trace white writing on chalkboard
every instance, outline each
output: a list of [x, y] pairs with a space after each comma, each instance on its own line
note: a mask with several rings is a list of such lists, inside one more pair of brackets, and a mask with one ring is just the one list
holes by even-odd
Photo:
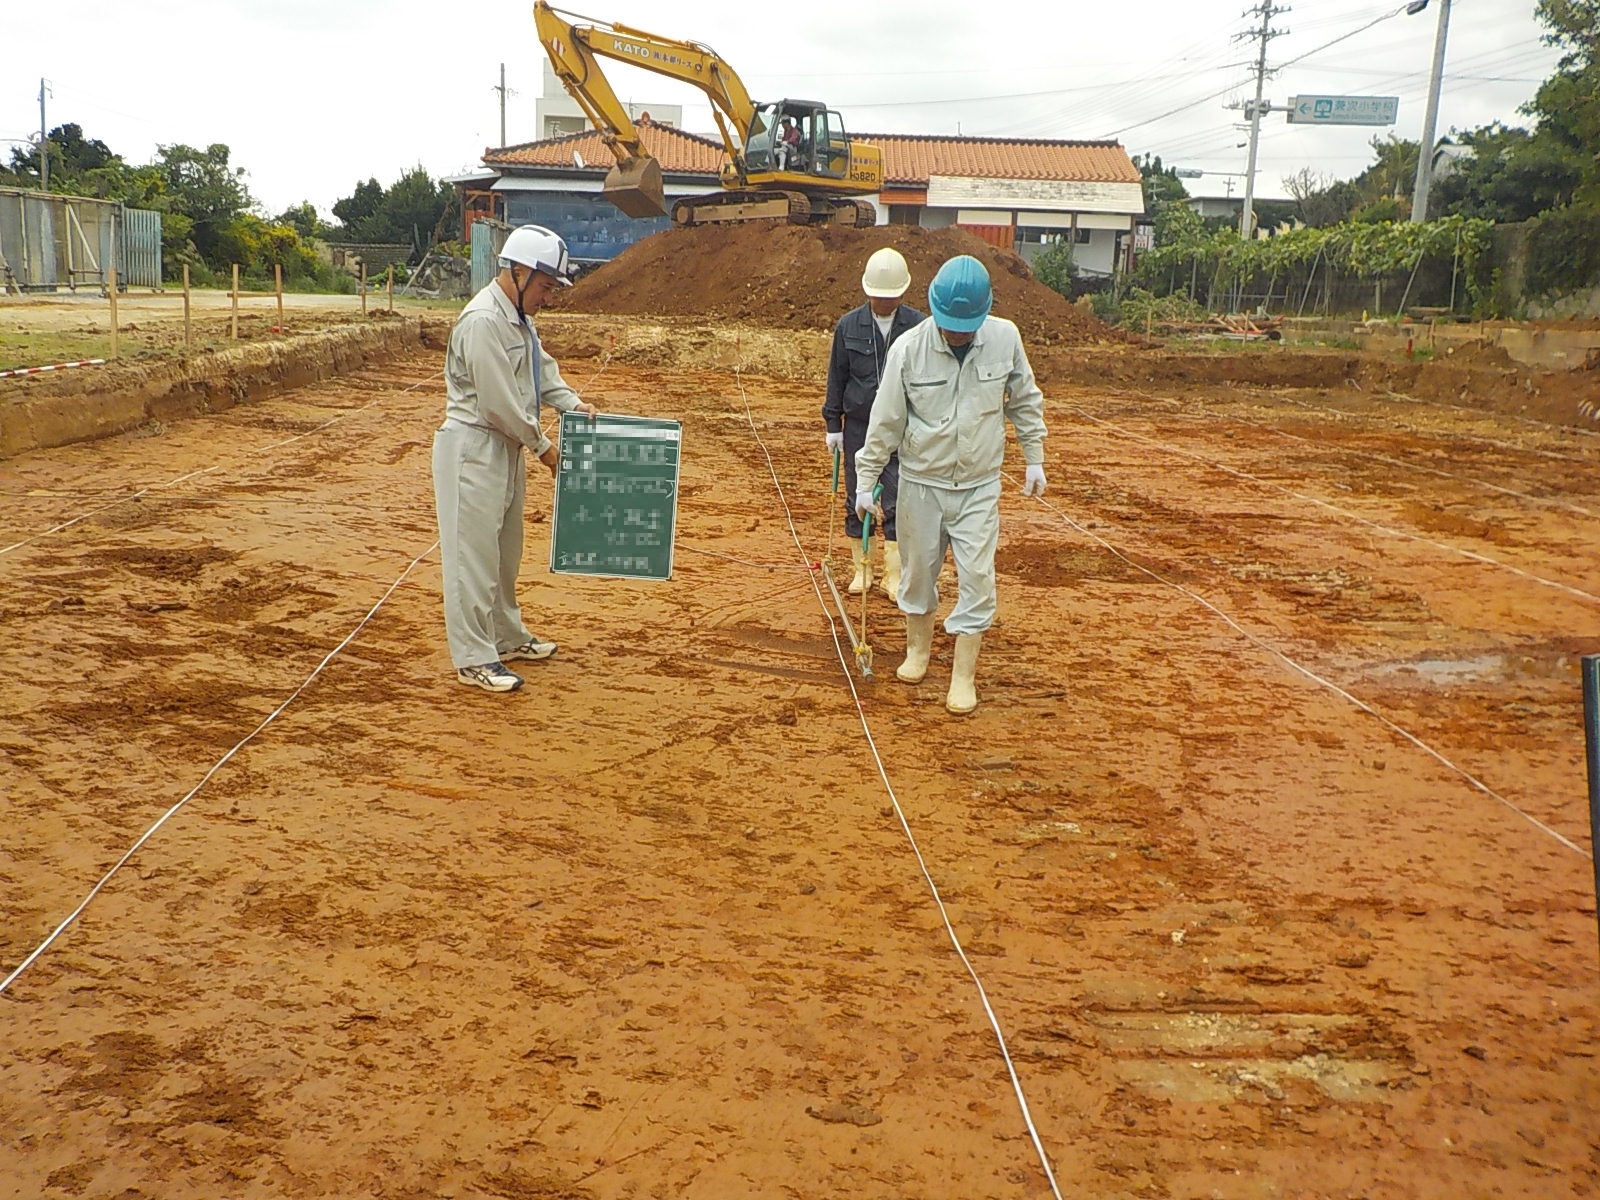
[[607, 415], [591, 421], [577, 414], [564, 414], [560, 432], [560, 461], [552, 521], [551, 570], [639, 578], [670, 579], [680, 463], [681, 427], [677, 422]]

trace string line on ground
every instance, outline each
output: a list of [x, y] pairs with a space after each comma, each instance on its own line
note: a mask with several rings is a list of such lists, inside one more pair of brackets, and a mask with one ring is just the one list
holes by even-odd
[[[1371, 705], [1290, 657], [1246, 629], [1230, 615], [1197, 593], [1145, 566], [1041, 496], [1038, 501], [1075, 531], [1095, 542], [1123, 562], [1160, 583], [1177, 591], [1214, 614], [1250, 643], [1273, 657], [1299, 675], [1328, 690], [1367, 714], [1463, 779], [1475, 789], [1495, 800], [1565, 847], [1589, 859], [1593, 854], [1508, 799], [1424, 741], [1386, 716]], [[1006, 479], [1016, 482], [1014, 476], [1006, 475]]]
[[[895, 792], [873, 735], [840, 638], [837, 623], [829, 612], [818, 581], [819, 571], [810, 571], [810, 577], [816, 598], [828, 623], [843, 675], [851, 692], [865, 739], [888, 797], [934, 902], [952, 947], [972, 981], [997, 1041], [1026, 1127], [1055, 1200], [1063, 1200], [1050, 1160], [1034, 1121], [1001, 1024], [981, 980], [960, 941], [940, 893]], [[760, 448], [786, 518], [792, 538], [803, 560], [808, 561], [787, 498], [767, 447], [754, 420], [742, 380], [742, 367], [736, 366], [734, 372], [747, 422]]]
[[1174, 456], [1193, 460], [1211, 468], [1320, 507], [1392, 538], [1413, 541], [1487, 565], [1497, 567], [1544, 586], [1564, 592], [1600, 606], [1599, 595], [1545, 577], [1486, 555], [1416, 534], [1396, 529], [1368, 519], [1323, 499], [1308, 495], [1206, 457], [1131, 431], [1073, 406], [1067, 407], [1086, 420], [1111, 430], [1124, 437], [1156, 448]]
[[280, 716], [357, 636], [408, 577], [439, 545], [438, 540], [414, 558], [347, 635], [329, 652], [291, 694], [209, 768], [196, 785], [152, 824], [99, 880], [79, 904], [0, 984], [0, 996], [77, 921], [111, 880], [154, 835], [169, 820], [194, 798], [222, 767]]

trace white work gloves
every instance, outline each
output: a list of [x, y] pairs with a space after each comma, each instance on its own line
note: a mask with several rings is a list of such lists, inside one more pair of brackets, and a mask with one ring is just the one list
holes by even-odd
[[843, 434], [841, 430], [840, 432], [828, 432], [826, 435], [826, 446], [830, 451], [841, 450], [843, 442]]
[[856, 510], [858, 517], [863, 516], [871, 510], [877, 516], [877, 505], [871, 489], [857, 491], [856, 497]]
[[1046, 490], [1046, 476], [1042, 465], [1027, 465], [1022, 492], [1024, 496], [1035, 496], [1042, 497]]

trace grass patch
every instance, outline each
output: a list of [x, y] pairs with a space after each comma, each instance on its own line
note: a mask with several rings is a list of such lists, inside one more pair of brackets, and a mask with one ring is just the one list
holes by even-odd
[[0, 370], [48, 365], [56, 363], [108, 357], [110, 349], [110, 334], [67, 331], [0, 331]]

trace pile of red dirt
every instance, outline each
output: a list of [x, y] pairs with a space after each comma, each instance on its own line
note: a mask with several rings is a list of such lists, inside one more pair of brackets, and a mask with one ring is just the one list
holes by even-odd
[[912, 226], [845, 227], [801, 226], [759, 221], [733, 225], [670, 229], [644, 239], [561, 294], [553, 308], [601, 314], [710, 318], [786, 328], [831, 329], [840, 316], [864, 302], [860, 281], [867, 258], [878, 248], [892, 245], [906, 257], [914, 281], [904, 300], [927, 313], [926, 287], [941, 264], [955, 255], [971, 254], [988, 268], [995, 292], [994, 314], [1015, 321], [1027, 342], [1051, 345], [1083, 345], [1126, 341], [1127, 337], [1036, 280], [1020, 257], [956, 228], [935, 230]]

